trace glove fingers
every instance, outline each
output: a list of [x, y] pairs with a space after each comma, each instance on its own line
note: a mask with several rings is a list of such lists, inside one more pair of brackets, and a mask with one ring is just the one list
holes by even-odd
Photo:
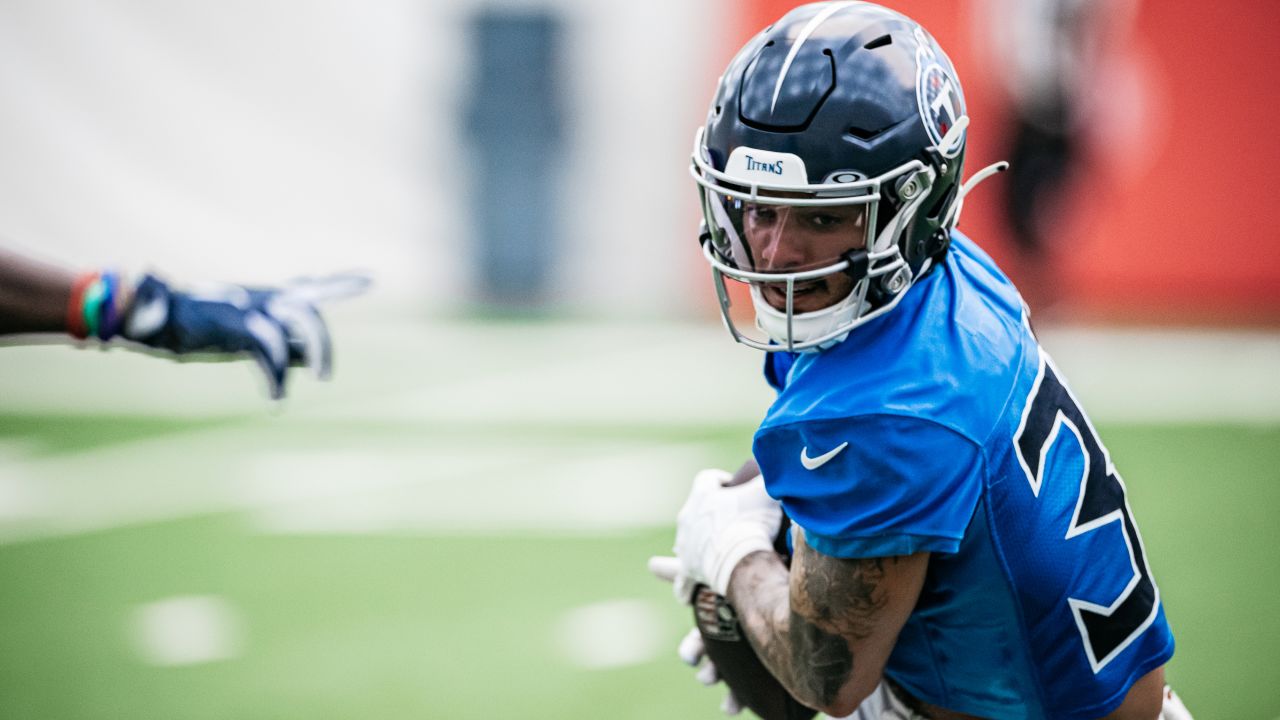
[[658, 579], [673, 583], [673, 594], [680, 603], [688, 605], [692, 603], [693, 594], [698, 583], [684, 574], [679, 558], [668, 556], [652, 556], [648, 562], [648, 568]]
[[317, 350], [319, 354], [319, 361], [314, 370], [317, 379], [328, 380], [332, 374], [332, 341], [326, 324], [317, 312], [312, 311], [312, 315], [318, 325], [319, 335], [319, 342]]
[[677, 557], [667, 556], [651, 556], [648, 561], [648, 570], [659, 579], [668, 582], [674, 582], [679, 574], [680, 568], [680, 562]]
[[716, 684], [720, 678], [717, 670], [715, 666], [712, 662], [708, 661], [695, 673], [695, 677], [703, 686], [710, 686]]
[[695, 668], [705, 655], [705, 645], [701, 635], [697, 629], [693, 628], [682, 640], [677, 649], [677, 654], [683, 662]]
[[312, 305], [328, 301], [356, 296], [366, 292], [372, 284], [372, 279], [367, 275], [356, 272], [339, 273], [319, 278], [300, 278], [289, 283], [285, 291], [290, 300]]
[[270, 314], [283, 324], [289, 334], [290, 358], [309, 368], [318, 379], [328, 379], [331, 373], [332, 357], [331, 339], [324, 321], [316, 310], [311, 306], [283, 300], [277, 298], [268, 303], [267, 309]]
[[285, 331], [280, 325], [270, 320], [260, 312], [252, 311], [247, 313], [244, 320], [245, 326], [253, 341], [252, 354], [264, 372], [268, 382], [269, 394], [272, 399], [280, 399], [284, 394], [285, 373], [289, 363], [289, 354]]
[[742, 712], [743, 708], [741, 703], [732, 692], [728, 692], [722, 701], [720, 709], [727, 715], [737, 715]]
[[712, 489], [722, 487], [727, 483], [732, 482], [732, 474], [724, 470], [715, 468], [711, 468], [702, 470], [696, 474], [693, 483], [695, 491], [700, 488]]
[[673, 585], [673, 593], [677, 600], [683, 604], [692, 606], [695, 593], [699, 584], [696, 580], [689, 578], [686, 574], [681, 574], [676, 579]]
[[268, 394], [271, 400], [279, 400], [283, 398], [284, 394], [284, 374], [271, 365], [264, 353], [255, 349], [252, 353], [253, 358], [263, 372], [268, 384]]

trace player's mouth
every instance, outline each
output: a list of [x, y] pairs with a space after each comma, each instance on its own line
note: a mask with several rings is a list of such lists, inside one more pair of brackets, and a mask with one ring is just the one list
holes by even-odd
[[[830, 290], [827, 280], [819, 278], [812, 280], [796, 283], [793, 287], [793, 298], [792, 303], [793, 313], [797, 314], [815, 311], [831, 305]], [[787, 305], [787, 292], [785, 283], [766, 283], [761, 285], [761, 291], [766, 301], [774, 308], [785, 313]]]

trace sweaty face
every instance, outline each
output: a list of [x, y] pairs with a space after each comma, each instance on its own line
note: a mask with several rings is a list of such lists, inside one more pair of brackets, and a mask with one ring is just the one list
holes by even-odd
[[[825, 267], [839, 262], [847, 252], [866, 248], [867, 205], [861, 204], [811, 206], [740, 202], [742, 234], [749, 249], [754, 272], [767, 273], [793, 273]], [[835, 272], [811, 280], [795, 282], [792, 309], [797, 313], [811, 312], [831, 306], [848, 296], [854, 285], [854, 279], [844, 272]], [[772, 307], [785, 312], [787, 300], [787, 283], [761, 282], [760, 286], [763, 296]]]

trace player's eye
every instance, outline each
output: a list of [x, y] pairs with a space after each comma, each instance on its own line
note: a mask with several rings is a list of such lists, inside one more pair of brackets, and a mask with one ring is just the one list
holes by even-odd
[[831, 229], [839, 226], [848, 219], [837, 214], [819, 213], [815, 213], [808, 216], [809, 223], [814, 227], [820, 229]]
[[751, 204], [747, 206], [747, 212], [749, 216], [754, 222], [759, 223], [771, 222], [777, 219], [778, 212], [776, 208], [766, 205]]
[[805, 214], [805, 221], [813, 230], [830, 231], [847, 228], [857, 228], [862, 226], [866, 214], [859, 208], [839, 208], [830, 210], [814, 210]]

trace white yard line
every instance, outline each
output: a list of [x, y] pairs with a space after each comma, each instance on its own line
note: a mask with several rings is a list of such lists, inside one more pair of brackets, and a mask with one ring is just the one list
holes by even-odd
[[79, 534], [116, 527], [228, 511], [246, 512], [253, 527], [272, 533], [569, 532], [601, 533], [665, 524], [678, 508], [693, 472], [710, 463], [711, 451], [697, 444], [628, 443], [595, 441], [546, 443], [521, 437], [423, 437], [417, 442], [379, 442], [376, 437], [358, 438], [346, 446], [330, 442], [320, 449], [282, 450], [267, 446], [242, 429], [233, 427], [125, 443], [86, 452], [11, 458], [0, 476], [0, 499], [21, 499], [0, 511], [0, 540], [9, 542]]
[[222, 597], [209, 595], [165, 597], [137, 607], [133, 614], [130, 633], [136, 651], [144, 661], [152, 665], [168, 667], [195, 665], [234, 659], [242, 654], [246, 640], [246, 629], [240, 613]]
[[651, 602], [635, 599], [616, 599], [573, 608], [564, 613], [553, 626], [552, 644], [564, 658], [576, 666], [589, 669], [609, 669], [649, 662], [668, 649], [664, 644], [668, 627], [664, 617]]

